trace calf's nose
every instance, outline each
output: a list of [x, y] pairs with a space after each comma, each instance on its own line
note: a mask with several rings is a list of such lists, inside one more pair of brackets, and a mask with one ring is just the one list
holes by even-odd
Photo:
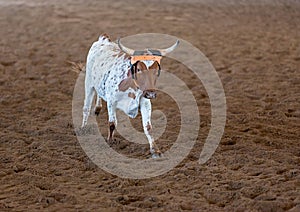
[[145, 98], [152, 99], [156, 98], [156, 91], [154, 90], [146, 90], [145, 92], [144, 90], [144, 95], [143, 95]]

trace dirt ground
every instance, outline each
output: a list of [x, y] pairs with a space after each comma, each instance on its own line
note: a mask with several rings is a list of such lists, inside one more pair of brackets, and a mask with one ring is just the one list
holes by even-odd
[[[118, 1], [66, 0], [40, 1], [36, 0], [12, 1], [0, 0], [0, 203], [0, 211], [29, 211], [42, 209], [52, 211], [101, 211], [142, 210], [173, 211], [191, 210], [198, 211], [300, 211], [300, 42], [300, 1], [213, 1], [197, 0], [138, 1], [128, 0]], [[201, 117], [201, 126], [197, 143], [187, 158], [171, 171], [158, 177], [142, 180], [123, 179], [102, 170], [93, 164], [82, 149], [75, 135], [72, 120], [72, 98], [74, 86], [78, 75], [70, 70], [70, 66], [66, 61], [84, 62], [91, 44], [104, 32], [114, 39], [138, 33], [152, 32], [169, 34], [187, 40], [202, 51], [210, 60], [216, 69], [223, 84], [227, 102], [227, 122], [221, 143], [212, 158], [204, 165], [198, 165], [199, 154], [209, 131], [211, 116], [209, 100], [203, 85], [183, 66], [167, 60], [162, 64], [186, 82], [197, 100]], [[153, 101], [153, 108], [165, 110], [169, 121], [176, 123], [174, 128], [170, 127], [156, 143], [165, 152], [170, 146], [169, 140], [175, 140], [178, 132], [177, 110], [170, 99], [159, 98]], [[122, 147], [114, 146], [116, 150], [129, 156], [149, 157], [148, 146], [128, 143], [118, 136]], [[107, 114], [103, 112], [97, 120], [107, 126]], [[133, 121], [139, 129], [140, 119]]]

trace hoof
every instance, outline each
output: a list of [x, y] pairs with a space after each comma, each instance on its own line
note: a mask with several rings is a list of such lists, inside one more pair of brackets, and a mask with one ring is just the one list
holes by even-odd
[[107, 138], [107, 143], [111, 145], [116, 145], [120, 144], [120, 141], [116, 140], [118, 139], [112, 138]]
[[152, 153], [152, 158], [155, 158], [153, 159], [158, 158], [159, 158], [163, 157], [162, 153], [158, 152], [156, 153]]
[[94, 113], [97, 117], [99, 115], [102, 108], [102, 107], [99, 106], [94, 109]]

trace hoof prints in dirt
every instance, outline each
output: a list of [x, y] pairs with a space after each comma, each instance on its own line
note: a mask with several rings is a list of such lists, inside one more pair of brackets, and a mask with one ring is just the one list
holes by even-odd
[[[299, 84], [299, 55], [300, 5], [295, 1], [280, 0], [276, 1], [266, 0], [266, 4], [232, 1], [229, 6], [225, 1], [218, 1], [218, 6], [206, 1], [154, 1], [111, 1], [105, 0], [99, 1], [85, 0], [45, 1], [41, 4], [31, 0], [16, 5], [0, 4], [0, 117], [0, 210], [29, 211], [43, 210], [58, 211], [129, 211], [144, 210], [179, 211], [183, 210], [204, 211], [300, 211], [299, 185], [300, 177]], [[82, 129], [72, 127], [72, 96], [75, 83], [78, 76], [65, 61], [85, 61], [88, 49], [101, 33], [106, 32], [114, 39], [142, 32], [166, 32], [187, 40], [202, 51], [216, 68], [226, 94], [227, 110], [227, 121], [224, 135], [213, 157], [204, 166], [198, 163], [199, 156], [210, 129], [211, 115], [210, 99], [202, 83], [182, 64], [167, 58], [163, 62], [164, 67], [185, 82], [195, 96], [201, 117], [201, 124], [198, 139], [189, 156], [168, 173], [154, 178], [141, 180], [123, 179], [112, 175], [97, 167], [89, 158], [83, 148], [90, 144], [92, 151], [100, 142], [96, 137], [99, 129], [105, 137], [102, 141], [107, 142], [107, 112], [103, 111], [98, 119], [99, 126], [92, 125]], [[180, 128], [180, 113], [174, 106], [174, 101], [158, 97], [153, 103], [153, 110], [166, 110], [168, 125], [167, 130], [157, 142], [164, 153], [172, 147]], [[116, 133], [117, 142], [105, 145], [126, 156], [143, 160], [152, 160], [148, 145], [127, 142]], [[135, 125], [142, 132], [141, 122]], [[88, 141], [79, 143], [79, 138]], [[131, 27], [133, 20], [136, 27]]]
[[75, 131], [76, 135], [79, 136], [97, 135], [99, 130], [98, 131], [98, 126], [96, 125], [85, 125], [87, 126], [76, 128]]

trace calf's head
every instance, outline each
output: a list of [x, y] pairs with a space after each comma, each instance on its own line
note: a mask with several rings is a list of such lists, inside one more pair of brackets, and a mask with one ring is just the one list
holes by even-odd
[[119, 47], [122, 51], [131, 56], [131, 75], [134, 82], [139, 89], [143, 91], [143, 97], [150, 99], [156, 98], [156, 82], [161, 70], [160, 62], [161, 58], [167, 54], [172, 51], [178, 46], [179, 42], [178, 39], [175, 44], [168, 48], [164, 49], [149, 49], [142, 51], [137, 51], [130, 49], [126, 47], [121, 44], [119, 38], [118, 43]]
[[135, 70], [133, 70], [134, 75], [133, 76], [139, 88], [139, 89], [143, 91], [143, 96], [146, 98], [153, 99], [151, 98], [156, 98], [156, 83], [160, 70], [160, 66], [158, 62], [154, 61], [152, 65], [147, 66], [148, 63], [153, 61], [138, 61], [135, 66]]

